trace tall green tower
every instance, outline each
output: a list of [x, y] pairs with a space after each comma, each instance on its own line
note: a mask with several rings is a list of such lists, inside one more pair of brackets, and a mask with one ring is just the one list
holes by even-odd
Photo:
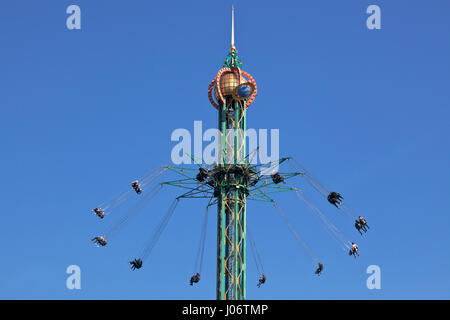
[[222, 69], [217, 74], [209, 86], [208, 94], [211, 103], [218, 111], [218, 127], [220, 134], [218, 162], [213, 171], [217, 201], [217, 300], [241, 300], [246, 298], [246, 198], [249, 193], [249, 186], [252, 175], [252, 169], [246, 155], [246, 112], [248, 107], [253, 101], [256, 95], [256, 83], [250, 75], [241, 69], [242, 65], [237, 56], [237, 51], [234, 45], [234, 7], [232, 13], [232, 30], [230, 51]]
[[[134, 215], [149, 202], [164, 185], [169, 185], [184, 189], [183, 193], [177, 197], [161, 221], [150, 241], [144, 249], [140, 258], [130, 262], [135, 270], [141, 268], [143, 262], [149, 255], [171, 217], [179, 200], [197, 198], [208, 199], [195, 266], [195, 272], [190, 280], [190, 285], [196, 284], [202, 279], [207, 279], [209, 275], [203, 276], [202, 269], [206, 240], [206, 232], [210, 207], [217, 204], [217, 218], [216, 299], [221, 300], [246, 300], [246, 276], [247, 268], [246, 253], [247, 227], [246, 202], [251, 200], [268, 202], [274, 204], [292, 232], [303, 246], [305, 245], [271, 197], [271, 194], [288, 191], [296, 191], [300, 198], [299, 190], [286, 184], [286, 180], [299, 175], [306, 176], [315, 188], [320, 185], [312, 180], [303, 168], [301, 172], [278, 172], [279, 166], [290, 158], [286, 157], [264, 163], [254, 163], [257, 150], [254, 131], [249, 136], [249, 144], [253, 150], [248, 153], [246, 143], [247, 131], [246, 122], [247, 110], [257, 96], [257, 86], [253, 77], [242, 69], [242, 64], [238, 57], [234, 41], [234, 7], [232, 13], [231, 48], [222, 67], [208, 86], [208, 97], [211, 104], [218, 112], [218, 128], [214, 146], [209, 153], [191, 155], [184, 148], [192, 150], [180, 142], [183, 147], [172, 150], [172, 157], [176, 153], [190, 156], [187, 162], [171, 159], [177, 164], [194, 162], [195, 167], [162, 166], [132, 184], [133, 190], [140, 194], [145, 186], [159, 178], [168, 169], [182, 176], [178, 179], [159, 183], [144, 198], [143, 202], [134, 209], [115, 226], [109, 234], [115, 233]], [[258, 287], [265, 283], [266, 277], [254, 240], [249, 232], [249, 243], [254, 258], [259, 279]], [[107, 213], [125, 201], [130, 191], [127, 191], [112, 201], [94, 209], [95, 214], [101, 218]], [[104, 247], [107, 242], [104, 235], [93, 239], [96, 244]], [[322, 221], [327, 223], [320, 213]], [[303, 199], [310, 207], [310, 203]], [[317, 208], [312, 209], [318, 213]]]
[[[217, 258], [216, 279], [217, 285], [216, 296], [217, 300], [241, 300], [246, 299], [246, 273], [247, 269], [246, 252], [247, 227], [246, 210], [246, 200], [252, 200], [276, 203], [269, 194], [295, 190], [294, 188], [284, 185], [284, 181], [302, 173], [278, 173], [278, 167], [290, 158], [283, 158], [264, 164], [252, 164], [257, 148], [247, 153], [246, 140], [247, 129], [246, 124], [247, 110], [254, 100], [257, 93], [257, 84], [251, 75], [242, 69], [242, 64], [237, 55], [237, 51], [234, 42], [234, 9], [232, 10], [231, 48], [222, 67], [211, 82], [208, 89], [208, 96], [211, 104], [218, 112], [217, 160], [211, 165], [203, 164], [201, 160], [191, 156], [198, 168], [186, 168], [170, 166], [163, 167], [183, 175], [182, 179], [165, 182], [161, 185], [170, 185], [187, 189], [187, 192], [177, 197], [177, 199], [190, 198], [204, 198], [209, 199], [208, 207], [217, 203]], [[200, 249], [205, 247], [205, 227], [202, 232]], [[199, 264], [201, 269], [203, 249], [201, 249]], [[259, 274], [260, 278], [265, 275]]]

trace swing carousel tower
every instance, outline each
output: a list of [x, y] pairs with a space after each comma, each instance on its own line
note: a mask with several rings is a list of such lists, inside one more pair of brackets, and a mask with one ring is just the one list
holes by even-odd
[[212, 105], [218, 112], [218, 127], [220, 134], [218, 162], [213, 173], [215, 184], [215, 194], [217, 198], [217, 290], [216, 297], [220, 300], [241, 300], [246, 298], [246, 201], [253, 172], [246, 155], [246, 144], [245, 140], [247, 108], [251, 105], [255, 98], [257, 91], [256, 83], [252, 76], [243, 70], [241, 61], [237, 58], [237, 52], [234, 42], [234, 8], [232, 8], [232, 17], [231, 48], [222, 69], [219, 70], [209, 86], [208, 91], [209, 99]]
[[[247, 244], [247, 223], [246, 202], [251, 200], [271, 203], [297, 241], [305, 250], [314, 265], [319, 267], [314, 273], [320, 275], [323, 269], [322, 265], [299, 235], [286, 215], [271, 196], [276, 193], [293, 191], [320, 220], [343, 249], [356, 257], [357, 249], [325, 216], [320, 210], [307, 199], [301, 190], [286, 184], [288, 179], [300, 176], [334, 206], [343, 211], [353, 220], [353, 214], [350, 208], [342, 204], [342, 198], [337, 192], [331, 192], [327, 189], [293, 158], [286, 157], [264, 164], [254, 161], [258, 148], [247, 153], [246, 139], [246, 116], [248, 107], [253, 103], [257, 93], [257, 86], [253, 77], [242, 69], [242, 64], [237, 55], [237, 50], [234, 43], [234, 7], [232, 15], [231, 46], [225, 62], [208, 87], [208, 95], [210, 103], [218, 112], [217, 158], [214, 164], [204, 164], [200, 158], [198, 162], [190, 155], [196, 167], [162, 166], [130, 184], [135, 191], [128, 189], [112, 200], [99, 205], [93, 211], [101, 219], [115, 211], [134, 194], [142, 199], [133, 208], [103, 235], [90, 239], [98, 246], [106, 246], [109, 240], [113, 237], [165, 186], [173, 186], [185, 190], [177, 197], [164, 215], [139, 257], [129, 262], [132, 266], [132, 270], [140, 269], [149, 257], [159, 238], [171, 218], [179, 200], [197, 198], [208, 200], [195, 267], [196, 272], [190, 281], [191, 285], [200, 281], [206, 238], [206, 232], [209, 206], [217, 204], [217, 221], [216, 296], [217, 300], [246, 300]], [[258, 287], [266, 281], [265, 272], [251, 232], [248, 232], [250, 248], [254, 258], [259, 279]], [[171, 171], [183, 177], [177, 179], [157, 183], [159, 177], [167, 171]], [[279, 172], [278, 169], [282, 163], [290, 163], [296, 172]], [[152, 184], [154, 188], [146, 188]], [[333, 198], [333, 194], [340, 197]]]

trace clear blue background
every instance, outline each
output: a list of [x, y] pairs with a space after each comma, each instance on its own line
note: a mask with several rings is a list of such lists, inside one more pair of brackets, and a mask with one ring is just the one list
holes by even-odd
[[[207, 87], [228, 54], [231, 4], [236, 6], [236, 44], [245, 69], [258, 81], [258, 96], [248, 113], [248, 128], [280, 128], [281, 155], [295, 157], [329, 188], [341, 192], [353, 209], [367, 218], [372, 229], [363, 239], [350, 222], [299, 180], [292, 183], [302, 188], [349, 238], [358, 240], [361, 258], [354, 260], [333, 241], [317, 218], [291, 193], [276, 198], [307, 243], [325, 265], [323, 277], [313, 276], [314, 267], [269, 203], [248, 203], [248, 216], [269, 281], [257, 290], [257, 276], [252, 257], [248, 257], [248, 299], [450, 299], [449, 134], [450, 4], [447, 0], [418, 1], [254, 1], [34, 1], [12, 0], [0, 2], [0, 134], [1, 140], [0, 177], [0, 299], [215, 299], [215, 218], [210, 219], [202, 280], [197, 286], [189, 287], [206, 201], [196, 200], [182, 202], [143, 269], [130, 273], [127, 261], [138, 254], [171, 201], [181, 190], [170, 187], [105, 248], [95, 248], [88, 240], [115, 223], [123, 211], [100, 222], [89, 210], [128, 186], [131, 181], [171, 159], [170, 133], [177, 128], [193, 129], [193, 120], [203, 120], [204, 128], [216, 127], [217, 114], [207, 100]], [[74, 263], [82, 267], [82, 290], [66, 290], [66, 267]], [[82, 9], [82, 30], [66, 29], [66, 7], [77, 3]], [[366, 29], [366, 9], [372, 3], [382, 7], [382, 30]], [[373, 263], [381, 267], [381, 290], [368, 290], [366, 268]]]

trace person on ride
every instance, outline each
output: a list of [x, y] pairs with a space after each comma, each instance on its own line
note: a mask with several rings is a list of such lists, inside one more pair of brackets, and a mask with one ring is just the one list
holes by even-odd
[[131, 185], [132, 187], [135, 191], [137, 194], [141, 194], [142, 192], [142, 190], [138, 183], [138, 180], [137, 180], [133, 182], [132, 183]]
[[143, 263], [141, 259], [139, 257], [138, 259], [133, 259], [135, 260], [128, 262], [133, 266], [131, 267], [132, 271], [133, 271], [137, 269], [140, 269], [141, 268]]
[[107, 239], [106, 241], [105, 236], [97, 236], [90, 240], [93, 242], [93, 243], [97, 245], [97, 247], [102, 246], [106, 246], [107, 242]]
[[196, 178], [199, 182], [203, 182], [208, 176], [208, 172], [207, 170], [203, 168], [199, 168], [199, 172], [196, 177]]
[[97, 216], [101, 219], [103, 219], [105, 215], [104, 211], [100, 208], [97, 208], [93, 209], [93, 210]]
[[353, 255], [356, 259], [356, 256], [359, 256], [358, 249], [358, 245], [357, 247], [356, 243], [352, 242], [352, 246], [350, 250], [349, 255]]
[[193, 283], [198, 283], [200, 280], [200, 273], [197, 273], [191, 277], [190, 282], [190, 284], [192, 287]]
[[322, 265], [319, 261], [318, 266], [317, 270], [316, 268], [315, 275], [316, 273], [319, 277], [320, 276], [323, 270], [323, 263]]
[[285, 183], [284, 178], [285, 180], [284, 176], [282, 176], [277, 172], [271, 175], [272, 179], [272, 181], [276, 184], [278, 184], [282, 182]]
[[[363, 230], [366, 231], [368, 231], [366, 230], [371, 228], [367, 225], [367, 224], [366, 220], [361, 216], [359, 216], [359, 221], [362, 226]], [[367, 229], [365, 228], [367, 227]]]
[[258, 288], [260, 288], [260, 286], [266, 282], [266, 278], [265, 274], [262, 274], [262, 275], [259, 280], [259, 283], [257, 285]]
[[342, 200], [344, 199], [339, 193], [335, 192], [330, 192], [327, 198], [328, 201], [332, 204], [338, 208], [340, 208], [337, 206], [342, 204]]
[[364, 230], [363, 226], [360, 221], [356, 220], [355, 221], [355, 227], [362, 236], [362, 234], [361, 230], [362, 228], [365, 233], [367, 231], [365, 230]]

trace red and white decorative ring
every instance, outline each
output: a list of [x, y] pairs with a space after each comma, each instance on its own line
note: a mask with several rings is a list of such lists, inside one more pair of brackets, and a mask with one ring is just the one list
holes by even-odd
[[214, 89], [215, 83], [216, 85], [216, 78], [214, 78], [211, 82], [208, 88], [208, 96], [209, 100], [213, 107], [214, 107], [218, 110], [220, 110], [220, 109], [219, 105], [215, 102], [213, 98], [212, 93]]

